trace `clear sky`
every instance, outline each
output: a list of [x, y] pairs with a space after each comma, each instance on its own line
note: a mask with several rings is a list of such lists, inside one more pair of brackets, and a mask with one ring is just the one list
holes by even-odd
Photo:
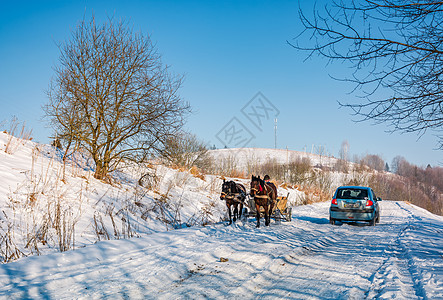
[[429, 132], [419, 139], [416, 134], [386, 133], [387, 126], [352, 122], [351, 111], [339, 107], [337, 101], [348, 102], [355, 100], [351, 87], [330, 78], [344, 76], [352, 71], [339, 64], [330, 64], [324, 59], [315, 57], [305, 61], [306, 53], [299, 52], [287, 44], [302, 30], [297, 15], [298, 1], [59, 1], [0, 1], [0, 129], [7, 129], [7, 123], [14, 115], [32, 129], [35, 141], [49, 143], [52, 132], [43, 119], [42, 107], [48, 100], [45, 94], [60, 54], [57, 44], [70, 38], [70, 33], [85, 15], [88, 19], [93, 12], [99, 22], [109, 16], [128, 19], [136, 30], [150, 35], [163, 59], [175, 74], [182, 74], [186, 77], [180, 94], [193, 107], [193, 114], [189, 117], [186, 128], [208, 143], [218, 148], [240, 146], [275, 148], [274, 124], [277, 117], [277, 148], [328, 153], [337, 157], [343, 140], [348, 140], [351, 155], [379, 154], [390, 164], [397, 154], [420, 166], [443, 164], [442, 151], [434, 150], [438, 140]]

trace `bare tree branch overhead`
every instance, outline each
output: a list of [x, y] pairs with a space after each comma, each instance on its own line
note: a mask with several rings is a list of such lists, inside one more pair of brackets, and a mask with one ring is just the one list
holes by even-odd
[[350, 108], [360, 121], [370, 120], [376, 123], [388, 123], [392, 131], [409, 132], [416, 132], [421, 135], [429, 130], [437, 136], [439, 150], [443, 148], [443, 1], [433, 1], [419, 0], [415, 1], [399, 0], [351, 0], [347, 1], [335, 1], [320, 8], [314, 7], [312, 14], [300, 8], [299, 17], [304, 27], [303, 31], [293, 40], [288, 42], [294, 48], [307, 52], [308, 56], [317, 55], [347, 64], [353, 71], [348, 77], [339, 79], [355, 84], [353, 92], [362, 98], [354, 103], [340, 103], [341, 106]]
[[139, 33], [135, 34], [125, 22], [115, 22], [111, 19], [102, 25], [97, 24], [94, 17], [87, 23], [84, 19], [73, 32], [70, 40], [59, 46], [61, 53], [58, 65], [55, 70], [55, 76], [48, 91], [49, 101], [45, 108], [46, 115], [50, 118], [56, 132], [56, 136], [68, 147], [74, 143], [90, 154], [96, 165], [95, 178], [104, 179], [110, 171], [114, 170], [121, 161], [126, 159], [140, 161], [154, 151], [160, 150], [167, 139], [181, 128], [184, 123], [184, 118], [189, 110], [189, 105], [180, 98], [178, 91], [182, 83], [182, 77], [172, 75], [162, 63], [155, 47], [149, 38]]

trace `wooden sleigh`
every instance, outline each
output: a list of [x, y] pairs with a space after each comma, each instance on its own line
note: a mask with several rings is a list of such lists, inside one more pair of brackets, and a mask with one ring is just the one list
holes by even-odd
[[[274, 203], [273, 211], [271, 213], [271, 218], [278, 220], [282, 220], [288, 222], [292, 221], [292, 207], [288, 207], [288, 200], [289, 192], [286, 196], [278, 196]], [[246, 203], [247, 208], [244, 208], [248, 211], [244, 212], [246, 217], [256, 217], [256, 210], [254, 201], [254, 197], [248, 196], [246, 200], [247, 204]], [[262, 217], [264, 214], [264, 210], [261, 206], [260, 211]]]

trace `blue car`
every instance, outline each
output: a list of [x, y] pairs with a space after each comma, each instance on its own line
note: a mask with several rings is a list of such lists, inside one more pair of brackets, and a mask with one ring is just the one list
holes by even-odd
[[367, 221], [372, 226], [379, 222], [380, 218], [380, 208], [378, 202], [383, 200], [381, 198], [377, 197], [372, 189], [368, 187], [356, 186], [342, 186], [336, 189], [331, 202], [329, 219], [331, 224], [335, 225], [337, 221], [353, 221], [351, 222], [360, 221]]

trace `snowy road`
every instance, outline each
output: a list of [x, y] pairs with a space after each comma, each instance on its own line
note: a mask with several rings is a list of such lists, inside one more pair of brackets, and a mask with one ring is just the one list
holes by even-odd
[[328, 202], [294, 208], [292, 222], [277, 224], [256, 229], [254, 222], [230, 226], [220, 225], [179, 230], [155, 234], [136, 239], [103, 242], [84, 248], [59, 254], [25, 258], [13, 263], [0, 265], [0, 299], [70, 299], [75, 298], [90, 299], [252, 299], [443, 299], [443, 217], [433, 215], [421, 209], [402, 202], [383, 201], [381, 222], [374, 227], [364, 225], [346, 224], [335, 226], [328, 224]]

